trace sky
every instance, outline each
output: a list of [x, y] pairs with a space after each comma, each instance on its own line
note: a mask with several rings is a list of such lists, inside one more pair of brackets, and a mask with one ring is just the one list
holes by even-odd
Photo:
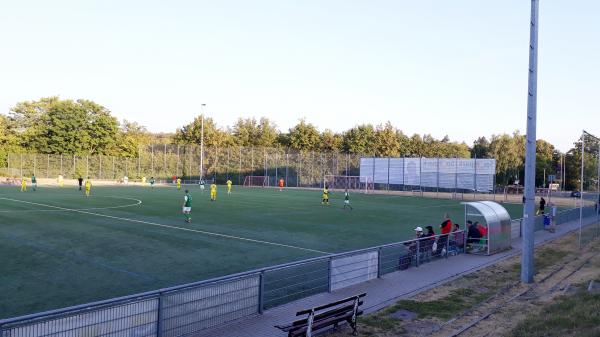
[[[88, 98], [108, 108], [118, 118], [136, 121], [154, 132], [173, 132], [201, 113], [201, 104], [206, 103], [206, 113], [222, 126], [231, 125], [239, 118], [268, 116], [284, 132], [303, 118], [324, 130], [342, 131], [362, 123], [380, 124], [389, 121], [408, 134], [429, 134], [471, 144], [477, 137], [526, 130], [526, 113], [530, 2], [526, 0], [368, 0], [287, 0], [223, 1], [93, 0], [14, 1], [0, 0], [0, 113], [8, 113], [17, 102], [57, 95], [64, 99]], [[600, 78], [600, 1], [540, 0], [538, 136], [551, 142], [565, 152], [585, 129], [600, 136], [599, 98]]]

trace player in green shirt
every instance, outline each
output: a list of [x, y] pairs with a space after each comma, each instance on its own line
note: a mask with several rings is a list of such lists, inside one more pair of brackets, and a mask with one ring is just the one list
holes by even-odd
[[353, 210], [353, 208], [350, 204], [349, 193], [347, 189], [346, 188], [344, 195], [344, 204], [343, 208], [346, 209], [348, 207], [351, 209], [349, 210]]
[[150, 185], [152, 189], [153, 188], [155, 183], [155, 181], [154, 177], [151, 177], [149, 183], [150, 181]]
[[32, 183], [32, 187], [35, 192], [37, 188], [37, 181], [35, 175], [32, 175], [32, 179], [31, 177]]
[[191, 223], [191, 214], [192, 200], [192, 196], [190, 195], [188, 190], [185, 190], [185, 193], [183, 205], [182, 210], [183, 208], [183, 213], [186, 218], [185, 220], [187, 223]]

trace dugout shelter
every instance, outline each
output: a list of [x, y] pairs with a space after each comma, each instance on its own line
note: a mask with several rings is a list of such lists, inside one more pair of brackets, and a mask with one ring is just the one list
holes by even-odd
[[[479, 201], [475, 202], [465, 202], [461, 203], [465, 206], [465, 225], [470, 221], [474, 223], [477, 222], [486, 228], [487, 234], [479, 244], [479, 249], [474, 251], [485, 255], [489, 255], [506, 250], [511, 249], [511, 219], [509, 214], [505, 208], [498, 203], [491, 201]], [[464, 230], [468, 231], [468, 227]]]

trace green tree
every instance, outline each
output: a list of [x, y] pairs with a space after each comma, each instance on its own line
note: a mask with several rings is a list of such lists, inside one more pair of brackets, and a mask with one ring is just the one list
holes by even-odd
[[399, 156], [400, 152], [401, 144], [400, 140], [398, 136], [398, 131], [389, 121], [384, 125], [379, 125], [376, 127], [375, 132], [373, 139], [373, 146], [375, 150], [375, 155], [382, 157], [395, 157]]
[[40, 153], [84, 155], [103, 154], [108, 152], [114, 147], [118, 129], [118, 122], [105, 107], [88, 100], [61, 100], [56, 96], [35, 101], [21, 102], [11, 109], [10, 117], [15, 129], [20, 131], [20, 140], [23, 146], [33, 151]]
[[343, 138], [341, 134], [335, 133], [327, 128], [321, 135], [320, 146], [320, 150], [328, 152], [341, 152], [343, 145]]
[[473, 146], [471, 150], [471, 153], [474, 158], [488, 158], [490, 150], [490, 142], [485, 138], [487, 137], [479, 137], [475, 142], [474, 140]]
[[274, 122], [271, 121], [267, 118], [262, 117], [258, 122], [255, 118], [250, 118], [244, 119], [240, 118], [233, 127], [233, 131], [232, 133], [236, 144], [242, 146], [274, 147], [279, 145], [278, 140], [279, 133]]
[[[213, 120], [212, 118], [204, 117], [204, 146], [219, 146], [221, 147], [233, 145], [233, 139], [230, 133], [219, 128]], [[193, 144], [200, 145], [202, 138], [202, 115], [198, 116], [190, 123], [177, 130], [175, 134], [174, 139], [177, 144]]]
[[135, 122], [124, 120], [121, 126], [115, 151], [115, 153], [119, 153], [121, 156], [132, 157], [138, 156], [140, 148], [150, 144], [152, 139], [151, 135], [144, 126], [142, 126]]
[[307, 123], [303, 118], [299, 123], [289, 130], [289, 147], [293, 149], [300, 150], [304, 151], [317, 150], [319, 149], [321, 137], [316, 127], [313, 124]]
[[506, 184], [511, 183], [516, 179], [523, 164], [524, 143], [519, 138], [523, 138], [516, 133], [511, 136], [506, 134], [498, 135], [493, 135], [491, 139], [490, 146], [489, 155], [496, 160], [496, 168], [499, 180]]
[[375, 154], [376, 150], [374, 146], [375, 134], [375, 128], [370, 124], [363, 124], [354, 127], [351, 129], [345, 132], [343, 136], [344, 140], [344, 149], [347, 153], [358, 154], [367, 154], [371, 155]]

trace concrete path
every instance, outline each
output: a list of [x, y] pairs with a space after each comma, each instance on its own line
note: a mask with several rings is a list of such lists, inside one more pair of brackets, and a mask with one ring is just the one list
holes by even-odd
[[[364, 307], [366, 313], [375, 311], [395, 303], [398, 299], [405, 298], [493, 264], [502, 260], [521, 253], [521, 239], [513, 239], [512, 245], [513, 249], [490, 256], [484, 256], [464, 254], [452, 256], [447, 259], [441, 259], [413, 268], [384, 275], [382, 278], [374, 280], [328, 293], [319, 294], [268, 310], [261, 315], [255, 315], [217, 328], [206, 330], [196, 336], [207, 337], [283, 337], [288, 335], [274, 327], [274, 325], [292, 322], [297, 311], [324, 304], [355, 295], [359, 293], [366, 292]], [[539, 245], [578, 229], [579, 225], [578, 221], [575, 221], [558, 226], [555, 233], [543, 231], [535, 233], [535, 243]]]

